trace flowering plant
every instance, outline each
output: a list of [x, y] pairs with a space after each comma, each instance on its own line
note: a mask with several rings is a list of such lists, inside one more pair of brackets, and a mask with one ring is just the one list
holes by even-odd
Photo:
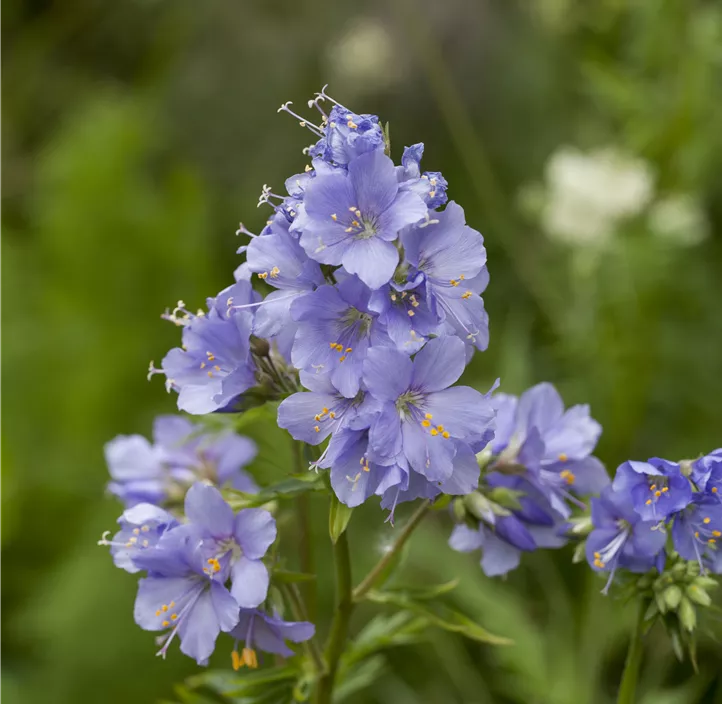
[[[440, 173], [421, 171], [422, 143], [405, 148], [399, 165], [392, 160], [388, 129], [373, 115], [354, 113], [321, 91], [308, 104], [321, 114], [318, 125], [281, 106], [314, 135], [305, 170], [287, 179], [285, 196], [264, 187], [258, 204], [272, 208], [264, 229], [257, 235], [241, 225], [237, 233], [249, 239], [237, 250], [246, 257], [229, 285], [194, 314], [182, 301], [162, 316], [181, 328], [181, 344], [148, 373], [165, 375], [167, 391], [177, 394], [178, 409], [198, 418], [165, 415], [156, 420], [152, 443], [141, 436], [119, 436], [106, 445], [110, 492], [124, 503], [119, 532], [102, 536], [117, 566], [140, 577], [133, 618], [143, 630], [159, 631], [159, 654], [165, 657], [175, 640], [184, 654], [205, 666], [216, 649], [228, 648], [232, 670], [258, 670], [254, 674], [211, 673], [192, 682], [249, 701], [332, 701], [338, 686], [349, 686], [368, 658], [383, 648], [408, 641], [429, 627], [440, 627], [489, 644], [507, 643], [442, 602], [454, 582], [428, 588], [384, 588], [409, 537], [431, 509], [443, 509], [455, 524], [448, 543], [455, 551], [481, 551], [481, 567], [488, 577], [503, 575], [517, 566], [523, 552], [575, 543], [594, 570], [609, 573], [605, 593], [616, 580], [644, 607], [639, 629], [661, 618], [679, 649], [694, 649], [695, 605], [708, 606], [709, 573], [722, 570], [716, 543], [722, 535], [722, 450], [690, 462], [624, 462], [612, 482], [593, 452], [602, 430], [585, 405], [567, 408], [552, 384], [540, 383], [517, 398], [492, 389], [484, 393], [457, 383], [474, 353], [488, 347], [489, 326], [482, 296], [489, 282], [483, 236], [467, 224], [462, 207], [447, 198], [447, 182]], [[315, 574], [306, 554], [297, 572], [288, 570], [276, 538], [289, 502], [308, 533], [306, 500], [311, 493], [329, 496], [329, 529], [336, 569], [336, 605], [323, 648], [315, 628]], [[256, 455], [256, 445], [233, 429], [237, 416], [264, 404], [277, 410], [277, 424], [293, 438], [301, 466], [276, 485], [246, 470]], [[353, 587], [348, 530], [353, 509], [376, 498], [392, 526], [400, 503], [416, 502], [415, 510], [377, 564]], [[397, 607], [400, 617], [368, 626], [351, 641], [348, 624], [357, 604], [365, 601]], [[631, 701], [639, 656], [635, 649], [620, 690], [620, 701]]]

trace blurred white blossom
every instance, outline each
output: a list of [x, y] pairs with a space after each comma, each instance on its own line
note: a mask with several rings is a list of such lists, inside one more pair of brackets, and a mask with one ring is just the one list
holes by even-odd
[[327, 54], [328, 69], [332, 83], [345, 86], [345, 92], [361, 92], [388, 88], [402, 77], [402, 65], [389, 30], [375, 18], [356, 18], [341, 36], [328, 47]]
[[652, 205], [649, 214], [648, 223], [651, 231], [663, 239], [682, 246], [694, 246], [705, 240], [709, 234], [709, 223], [705, 213], [698, 199], [688, 194], [674, 194]]
[[609, 148], [586, 153], [571, 147], [562, 147], [551, 156], [546, 169], [545, 200], [540, 213], [542, 227], [550, 238], [572, 245], [583, 246], [602, 246], [609, 240], [620, 221], [638, 214], [647, 206], [653, 196], [654, 180], [651, 169], [645, 161]]

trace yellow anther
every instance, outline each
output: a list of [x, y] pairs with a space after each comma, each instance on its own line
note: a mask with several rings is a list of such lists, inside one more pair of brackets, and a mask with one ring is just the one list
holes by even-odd
[[442, 437], [446, 439], [447, 439], [451, 436], [450, 435], [448, 431], [443, 431], [442, 433]]
[[718, 491], [718, 487], [712, 487], [711, 492], [713, 493], [717, 493]]
[[328, 414], [329, 410], [327, 407], [323, 407], [322, 410], [322, 415]]
[[331, 419], [335, 419], [336, 415], [335, 412], [329, 412], [329, 418]]
[[408, 309], [407, 314], [409, 317], [414, 317], [415, 314], [413, 310], [409, 310]]
[[574, 473], [569, 470], [563, 470], [560, 474], [561, 478], [566, 481], [566, 483], [570, 485], [574, 483], [576, 477], [575, 477]]
[[200, 369], [204, 369], [206, 367], [206, 363], [205, 362], [201, 362], [200, 367]]
[[338, 218], [336, 214], [331, 214], [331, 219], [335, 221], [337, 221]]
[[314, 425], [314, 430], [316, 433], [320, 432], [320, 426], [316, 425], [315, 427]]
[[594, 552], [593, 555], [595, 559], [599, 559], [601, 558], [601, 554], [598, 552]]
[[173, 601], [171, 601], [168, 606], [170, 607], [168, 608], [173, 608], [175, 606], [175, 602]]
[[714, 538], [709, 538], [707, 542], [712, 545], [716, 544], [716, 539]]
[[352, 122], [354, 121], [350, 119], [347, 122], [347, 127], [351, 129], [355, 129], [358, 127], [356, 123]]
[[661, 498], [662, 492], [658, 490], [656, 491], [655, 492], [655, 497], [659, 498], [660, 496]]
[[243, 665], [240, 657], [237, 651], [231, 651], [232, 666], [234, 671], [238, 671]]
[[271, 278], [277, 278], [280, 273], [280, 269], [276, 266], [275, 266], [271, 269], [270, 274]]
[[213, 377], [213, 372], [209, 370], [207, 373], [208, 377], [211, 378]]
[[720, 537], [722, 536], [722, 532], [718, 531], [719, 530], [715, 530], [711, 532], [714, 537]]
[[166, 620], [164, 620], [161, 625], [164, 627], [166, 627], [170, 626], [170, 622]]
[[350, 347], [348, 347], [345, 349], [345, 353], [347, 354], [352, 352], [354, 350]]
[[712, 520], [708, 517], [706, 517], [703, 519], [703, 523], [705, 524], [709, 524], [711, 521]]
[[346, 356], [344, 355], [339, 358], [339, 362], [344, 362], [346, 358]]
[[221, 367], [218, 365], [214, 365], [214, 369], [217, 371], [221, 371]]
[[207, 354], [208, 361], [212, 362], [213, 361], [215, 360], [215, 356], [212, 352], [208, 351], [207, 350], [206, 356]]
[[257, 274], [258, 278], [265, 280], [268, 276], [268, 273], [266, 272], [262, 272], [264, 273], [259, 273]]
[[566, 462], [568, 459], [568, 455], [565, 453], [560, 453], [558, 456], [559, 461], [564, 462]]
[[431, 426], [431, 422], [427, 420], [424, 420], [420, 422], [423, 427], [429, 427]]
[[463, 294], [462, 295], [462, 299], [468, 299], [472, 297], [472, 293], [471, 291], [467, 291]]
[[651, 499], [647, 499], [649, 500], [646, 500], [645, 505], [650, 505], [652, 504], [652, 500]]
[[150, 529], [148, 525], [144, 525], [142, 526], [141, 527], [141, 531], [144, 532], [149, 532]]
[[132, 531], [134, 535], [139, 535], [140, 531], [138, 528], [136, 528]]
[[436, 428], [432, 428], [430, 431], [430, 433], [433, 437], [434, 436], [438, 435], [438, 431]]
[[167, 605], [162, 605], [161, 609], [163, 612], [167, 612], [169, 610], [169, 606]]
[[213, 572], [219, 572], [221, 568], [219, 561], [215, 558], [210, 558], [207, 560], [207, 564], [211, 566]]
[[173, 621], [177, 620], [178, 616], [176, 613], [172, 613], [170, 618], [171, 618], [172, 622]]
[[699, 534], [700, 535], [698, 531], [694, 531], [696, 532], [694, 534], [695, 538], [699, 538]]
[[664, 487], [661, 489], [662, 493], [666, 493], [670, 490], [669, 489], [668, 487]]
[[424, 417], [429, 420], [433, 418], [433, 415], [430, 413], [426, 413]]
[[657, 485], [656, 484], [652, 484], [650, 487], [650, 491], [653, 491], [657, 489]]
[[360, 223], [356, 220], [354, 219], [351, 224], [355, 227], [360, 227]]
[[316, 421], [320, 421], [321, 420], [321, 416], [318, 414], [314, 416], [314, 420]]
[[438, 425], [437, 428], [439, 432], [443, 432], [444, 430], [444, 426], [442, 425]]
[[450, 280], [450, 285], [456, 287], [459, 285], [459, 280], [453, 279]]
[[244, 661], [247, 666], [252, 669], [256, 669], [258, 666], [257, 656], [255, 650], [248, 648], [244, 648], [242, 652]]
[[433, 190], [428, 192], [428, 195], [433, 198], [434, 197], [436, 192]]
[[157, 610], [155, 614], [157, 616], [155, 617], [160, 617], [162, 612], [161, 610]]

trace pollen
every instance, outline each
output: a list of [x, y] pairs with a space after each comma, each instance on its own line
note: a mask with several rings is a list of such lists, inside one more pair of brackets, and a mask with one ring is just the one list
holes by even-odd
[[456, 279], [451, 279], [449, 283], [451, 284], [449, 285], [456, 287], [459, 285], [460, 281]]
[[438, 431], [436, 428], [432, 428], [430, 431], [430, 433], [433, 437], [434, 436], [438, 435]]
[[134, 535], [139, 535], [140, 533], [140, 529], [138, 528], [136, 528], [132, 531]]
[[320, 431], [320, 426], [316, 425], [315, 427], [314, 425], [314, 431], [317, 433], [321, 432]]
[[718, 487], [712, 487], [711, 492], [713, 493], [717, 493], [718, 491]]
[[424, 427], [429, 427], [431, 426], [431, 422], [427, 420], [423, 420], [420, 424]]
[[331, 219], [335, 221], [339, 220], [337, 214], [333, 213], [335, 214], [331, 214]]
[[339, 362], [344, 362], [346, 358], [346, 356], [344, 355], [339, 358]]
[[705, 524], [709, 524], [711, 521], [712, 520], [708, 517], [706, 517], [703, 519], [703, 523]]
[[210, 369], [207, 373], [208, 377], [211, 378], [213, 377], [213, 373]]
[[463, 295], [462, 293], [462, 299], [468, 299], [472, 297], [472, 292], [467, 290]]
[[415, 314], [413, 310], [408, 310], [407, 313], [409, 317], [414, 317]]
[[645, 505], [650, 505], [652, 504], [652, 500], [650, 499], [649, 499], [645, 501]]
[[442, 432], [442, 436], [444, 439], [448, 439], [450, 436], [449, 432], [448, 431], [444, 431]]
[[669, 491], [669, 487], [663, 487], [661, 491], [663, 492], [661, 493], [667, 493]]
[[660, 490], [656, 490], [658, 491], [655, 491], [655, 497], [657, 497], [658, 498], [662, 496], [662, 492]]
[[163, 605], [161, 608], [161, 609], [163, 612], [167, 612], [169, 610], [169, 606], [167, 605]]
[[170, 622], [168, 620], [164, 620], [161, 625], [164, 627], [166, 627], [170, 626]]
[[160, 617], [162, 612], [161, 610], [157, 610], [155, 613], [156, 617]]
[[177, 620], [178, 616], [176, 613], [172, 613], [170, 618], [171, 618], [172, 622], [173, 621]]
[[713, 532], [712, 530], [712, 535], [717, 538], [720, 537], [722, 537], [722, 532], [718, 531], [719, 530], [714, 530]]
[[564, 462], [566, 462], [568, 459], [568, 455], [565, 453], [560, 453], [558, 456], [559, 461]]
[[257, 655], [254, 649], [247, 648], [242, 649], [242, 660], [245, 665], [252, 669], [256, 669], [258, 666]]
[[574, 473], [569, 470], [563, 470], [560, 474], [560, 476], [567, 484], [572, 485], [576, 478]]
[[699, 534], [700, 535], [698, 531], [694, 531], [696, 532], [694, 534], [695, 538], [699, 538]]
[[656, 484], [652, 484], [650, 487], [650, 491], [653, 491], [657, 489], [657, 485]]
[[212, 352], [208, 351], [207, 350], [206, 355], [207, 357], [209, 362], [211, 362], [215, 361], [215, 356]]
[[234, 671], [238, 671], [242, 666], [243, 664], [239, 655], [237, 651], [233, 650], [231, 653], [232, 666]]
[[270, 274], [271, 278], [277, 278], [280, 273], [280, 269], [276, 266], [275, 266], [271, 269]]
[[347, 122], [347, 127], [351, 129], [357, 129], [357, 124], [352, 121], [354, 120], [349, 119]]
[[141, 531], [144, 532], [148, 533], [150, 529], [148, 525], [144, 525], [142, 526], [141, 527]]
[[345, 349], [345, 353], [347, 354], [352, 352], [354, 350], [350, 347], [348, 347]]
[[429, 420], [433, 418], [433, 415], [430, 413], [426, 413], [424, 418]]
[[331, 419], [335, 419], [336, 415], [335, 412], [329, 412], [329, 418]]
[[265, 280], [268, 276], [268, 274], [267, 272], [257, 273], [258, 278]]
[[707, 542], [708, 544], [713, 545], [717, 542], [715, 538], [709, 538]]
[[211, 567], [203, 570], [207, 573], [210, 574], [211, 571], [215, 573], [219, 572], [221, 568], [219, 561], [215, 558], [209, 558], [206, 563]]

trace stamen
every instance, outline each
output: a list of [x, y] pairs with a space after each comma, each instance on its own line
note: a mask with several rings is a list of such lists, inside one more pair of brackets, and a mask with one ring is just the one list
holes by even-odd
[[298, 119], [301, 127], [305, 127], [307, 128], [318, 137], [323, 137], [324, 135], [322, 128], [310, 122], [288, 108], [292, 103], [290, 100], [281, 106], [277, 111], [278, 113], [285, 112]]

